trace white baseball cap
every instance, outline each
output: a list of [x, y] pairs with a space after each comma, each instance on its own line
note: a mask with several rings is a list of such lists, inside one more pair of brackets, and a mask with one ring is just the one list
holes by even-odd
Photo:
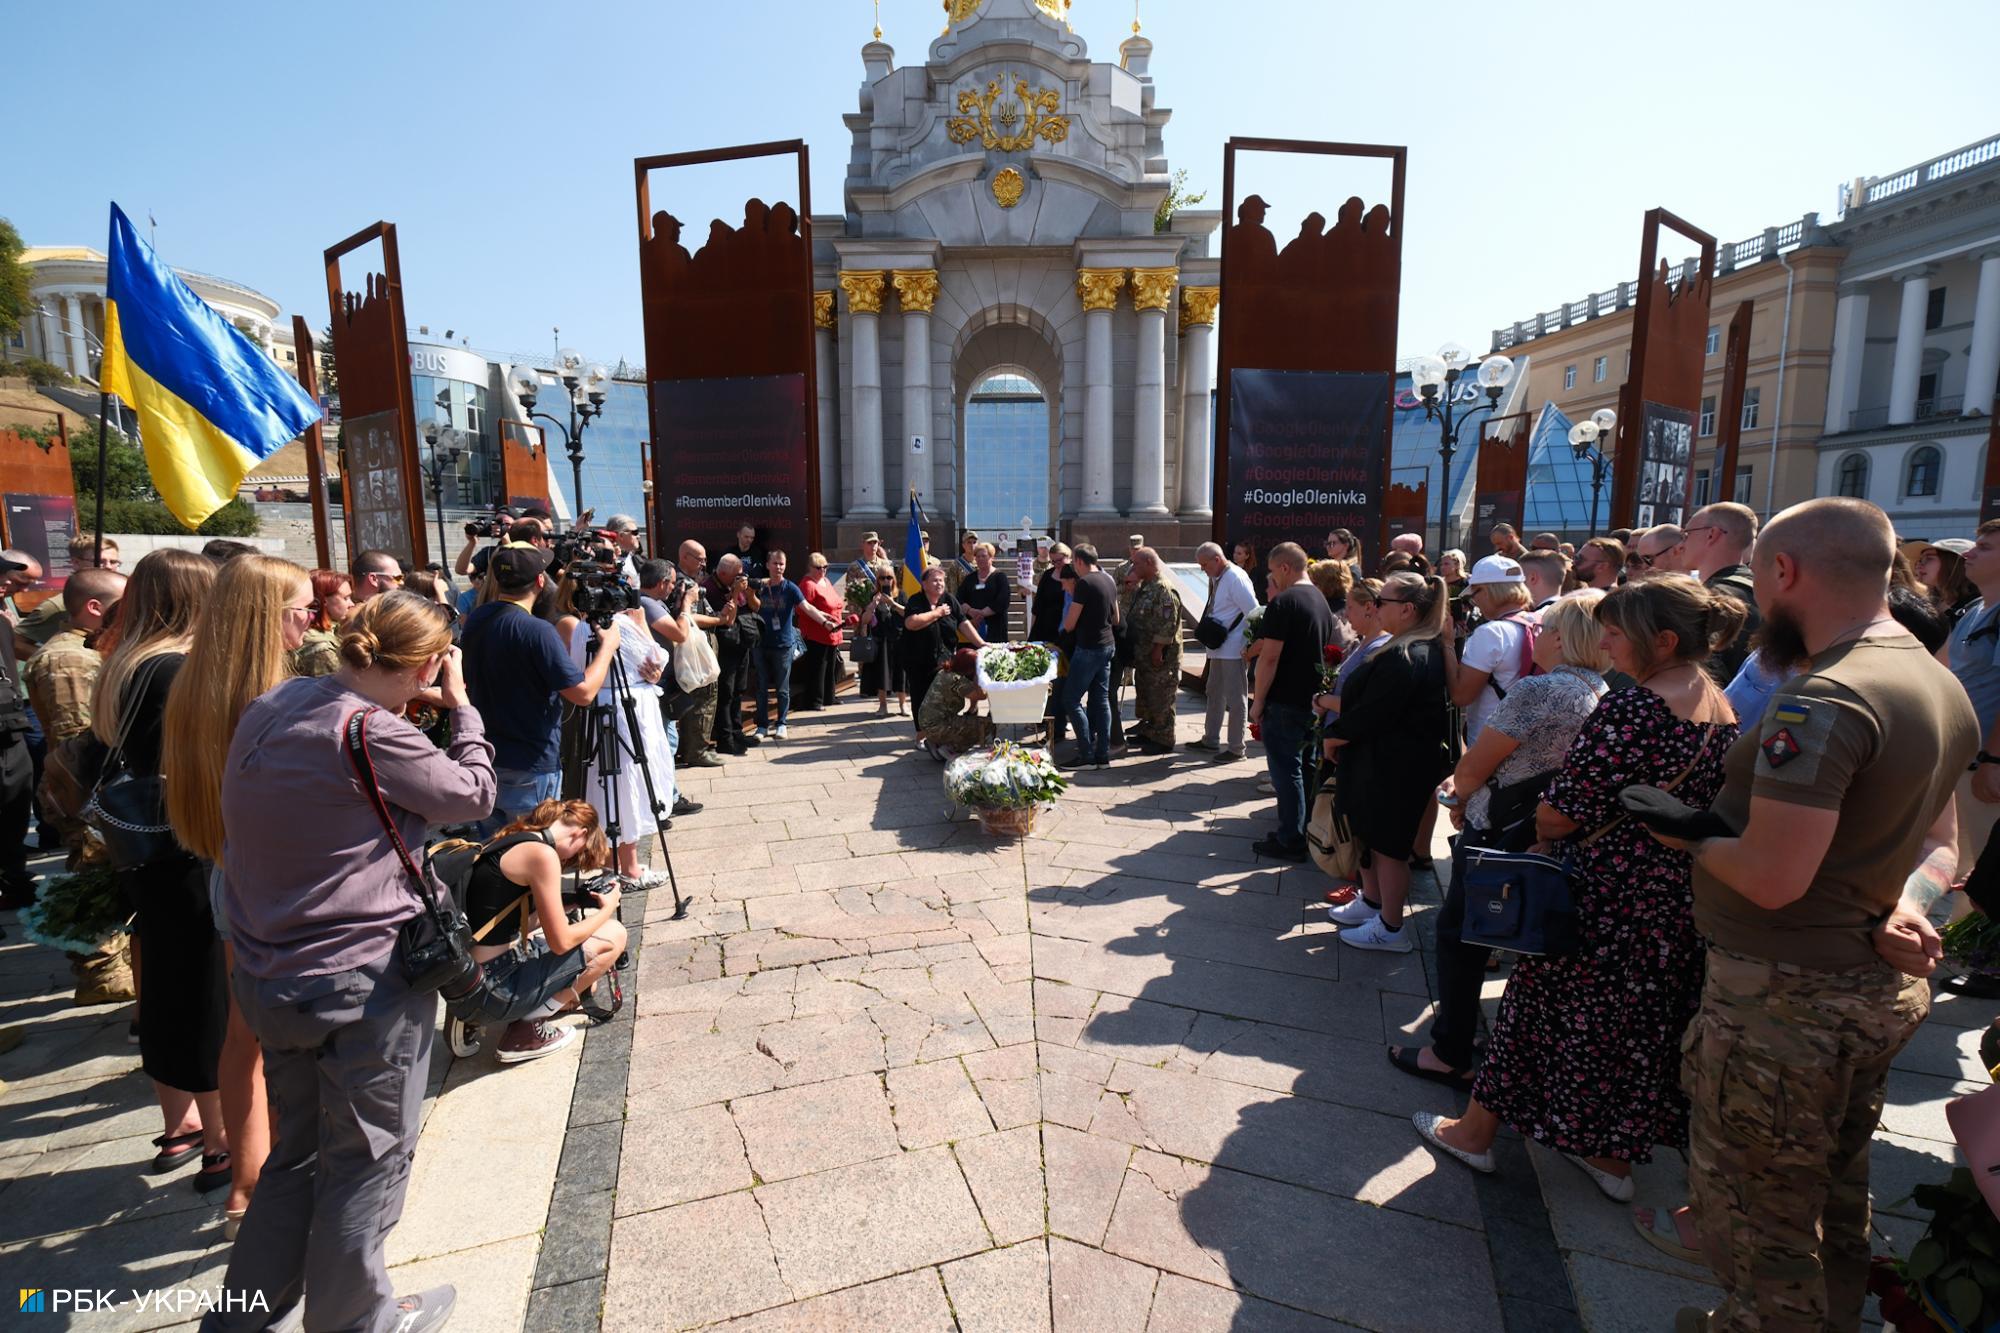
[[1474, 564], [1468, 578], [1468, 586], [1491, 585], [1525, 584], [1525, 576], [1519, 563], [1511, 557], [1495, 554], [1482, 558]]

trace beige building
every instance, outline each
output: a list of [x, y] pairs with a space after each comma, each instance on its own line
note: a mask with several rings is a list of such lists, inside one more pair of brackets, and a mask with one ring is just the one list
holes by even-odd
[[[1738, 499], [1767, 516], [1814, 493], [1834, 335], [1838, 272], [1845, 253], [1809, 213], [1799, 222], [1719, 247], [1706, 348], [1706, 369], [1690, 478], [1690, 506], [1722, 499]], [[1492, 346], [1525, 364], [1527, 381], [1519, 409], [1538, 414], [1550, 403], [1574, 423], [1600, 408], [1618, 409], [1618, 395], [1629, 374], [1636, 282], [1625, 283], [1495, 331]], [[1720, 406], [1729, 322], [1741, 301], [1754, 303], [1734, 494], [1715, 494]]]

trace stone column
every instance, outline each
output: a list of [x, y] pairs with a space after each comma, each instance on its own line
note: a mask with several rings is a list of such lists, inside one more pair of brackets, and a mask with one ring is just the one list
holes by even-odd
[[41, 358], [59, 367], [65, 358], [60, 348], [61, 340], [57, 319], [52, 305], [46, 299], [41, 306]]
[[1179, 322], [1183, 340], [1180, 357], [1182, 405], [1181, 413], [1180, 512], [1184, 517], [1205, 518], [1212, 515], [1212, 400], [1210, 388], [1214, 326], [1220, 293], [1219, 287], [1182, 287]]
[[1928, 304], [1930, 269], [1897, 275], [1901, 285], [1901, 301], [1891, 377], [1888, 423], [1892, 425], [1911, 423], [1916, 419], [1916, 402], [1922, 366], [1926, 315]]
[[67, 369], [77, 377], [87, 377], [90, 373], [89, 360], [82, 319], [82, 309], [79, 296], [74, 293], [66, 293], [63, 298], [69, 363]]
[[1996, 378], [2000, 378], [2000, 250], [1979, 255], [1979, 275], [1974, 308], [1973, 325], [1963, 403], [1963, 411], [1991, 413], [1994, 407]]
[[1865, 288], [1841, 294], [1837, 302], [1825, 414], [1824, 434], [1835, 434], [1851, 429], [1852, 414], [1858, 409], [1870, 298]]
[[1078, 518], [1101, 518], [1118, 516], [1113, 499], [1113, 443], [1112, 320], [1118, 294], [1125, 281], [1123, 269], [1083, 269], [1078, 272], [1077, 290], [1086, 312], [1084, 365], [1085, 405], [1082, 505]]
[[[937, 270], [895, 270], [891, 275], [903, 313], [903, 449], [905, 488], [914, 488], [929, 513], [939, 512], [933, 494], [933, 463], [936, 442], [931, 439], [931, 360], [928, 328], [931, 311], [938, 294]], [[915, 441], [920, 436], [924, 442], [920, 450]]]
[[1176, 269], [1170, 268], [1133, 269], [1131, 276], [1138, 319], [1138, 346], [1135, 372], [1132, 498], [1128, 512], [1135, 516], [1158, 516], [1170, 513], [1165, 503], [1166, 419], [1165, 330], [1166, 314], [1178, 276]]
[[841, 481], [838, 462], [837, 353], [835, 338], [835, 293], [829, 290], [813, 292], [813, 308], [815, 327], [815, 355], [820, 509], [823, 517], [837, 518], [841, 512]]
[[878, 321], [886, 288], [883, 270], [843, 271], [838, 280], [848, 299], [851, 334], [851, 416], [854, 432], [849, 463], [852, 469], [852, 502], [847, 517], [885, 517], [881, 395], [881, 374]]

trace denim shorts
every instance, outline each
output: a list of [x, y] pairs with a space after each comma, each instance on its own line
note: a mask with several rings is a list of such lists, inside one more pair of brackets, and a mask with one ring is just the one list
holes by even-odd
[[557, 993], [573, 985], [586, 967], [583, 945], [561, 954], [552, 952], [545, 937], [538, 933], [518, 944], [513, 950], [482, 965], [487, 987], [478, 1017], [489, 1023], [507, 1023], [516, 1021], [544, 1006]]

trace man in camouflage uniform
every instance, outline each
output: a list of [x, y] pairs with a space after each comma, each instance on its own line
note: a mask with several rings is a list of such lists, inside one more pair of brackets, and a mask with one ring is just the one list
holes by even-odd
[[1767, 663], [1780, 671], [1804, 667], [1774, 694], [1761, 720], [1747, 719], [1727, 759], [1725, 784], [1709, 815], [1740, 834], [1669, 843], [1694, 852], [1694, 924], [1709, 943], [1702, 1005], [1683, 1042], [1683, 1082], [1691, 1101], [1689, 1176], [1694, 1227], [1726, 1298], [1714, 1313], [1682, 1309], [1675, 1330], [1796, 1331], [1859, 1328], [1869, 1263], [1869, 1146], [1883, 1106], [1888, 1067], [1929, 1011], [1927, 976], [1942, 951], [1925, 915], [1949, 885], [1955, 857], [1952, 786], [1980, 745], [1976, 719], [1963, 689], [1887, 612], [1893, 531], [1882, 511], [1860, 500], [1823, 498], [1794, 507], [1773, 520], [1755, 548], [1754, 572]]
[[1182, 642], [1180, 604], [1173, 590], [1166, 584], [1158, 555], [1151, 547], [1140, 547], [1131, 554], [1136, 583], [1125, 618], [1134, 654], [1135, 716], [1140, 748], [1149, 753], [1169, 753], [1175, 745], [1175, 708], [1181, 669]]
[[[677, 768], [721, 767], [725, 761], [715, 752], [712, 737], [719, 697], [719, 682], [712, 682], [690, 693], [694, 701], [679, 726], [679, 753], [676, 757]], [[678, 552], [679, 572], [701, 589], [706, 580], [707, 558], [705, 548], [695, 540], [682, 542]], [[692, 617], [698, 631], [707, 633], [720, 623], [704, 591], [697, 594]]]

